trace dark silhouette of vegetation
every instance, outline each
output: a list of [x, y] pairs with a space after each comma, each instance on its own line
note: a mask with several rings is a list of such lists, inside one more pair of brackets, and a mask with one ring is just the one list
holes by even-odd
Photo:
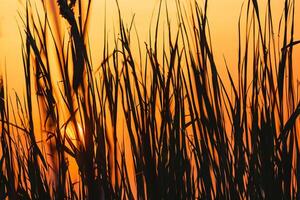
[[[69, 35], [60, 41], [49, 21], [46, 5], [43, 12], [36, 15], [30, 1], [26, 1], [26, 12], [21, 24], [22, 50], [25, 84], [25, 97], [8, 95], [7, 85], [9, 81], [1, 78], [0, 97], [1, 128], [0, 173], [0, 199], [209, 199], [300, 199], [300, 167], [299, 126], [300, 104], [294, 78], [293, 49], [300, 41], [294, 40], [295, 20], [295, 0], [285, 0], [285, 6], [279, 26], [279, 39], [274, 33], [276, 28], [272, 16], [271, 1], [269, 0], [264, 16], [256, 0], [245, 1], [238, 23], [238, 61], [235, 67], [229, 67], [226, 62], [227, 74], [220, 75], [214, 57], [207, 16], [208, 0], [201, 7], [196, 1], [191, 3], [189, 12], [179, 0], [173, 2], [177, 8], [177, 30], [171, 29], [167, 3], [160, 1], [153, 34], [150, 29], [150, 40], [144, 47], [131, 44], [133, 22], [127, 27], [124, 23], [117, 1], [119, 20], [119, 32], [114, 44], [109, 44], [104, 26], [104, 46], [101, 67], [92, 65], [87, 34], [91, 0], [83, 8], [81, 0], [57, 0], [61, 19], [68, 24]], [[166, 36], [161, 39], [159, 34], [164, 6], [167, 23]], [[70, 160], [74, 160], [78, 180], [72, 179]], [[236, 78], [229, 69], [236, 69], [238, 73]], [[228, 84], [224, 83], [225, 75], [229, 80]], [[73, 130], [74, 136], [68, 134], [68, 130]], [[141, 48], [145, 48], [144, 59]], [[79, 14], [74, 14], [76, 6]], [[134, 56], [138, 50], [140, 57]]]

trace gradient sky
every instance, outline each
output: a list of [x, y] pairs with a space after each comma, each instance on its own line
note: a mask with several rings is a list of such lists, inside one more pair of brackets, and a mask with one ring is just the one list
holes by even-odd
[[[18, 14], [18, 10], [24, 17], [24, 8], [20, 2], [25, 2], [25, 0], [0, 0], [0, 74], [3, 74], [6, 65], [8, 80], [8, 84], [10, 95], [14, 94], [12, 89], [17, 91], [20, 95], [24, 94], [24, 88], [23, 69], [21, 55], [21, 41], [18, 27], [23, 31], [22, 23]], [[236, 75], [237, 54], [238, 50], [237, 42], [238, 32], [238, 20], [241, 8], [244, 0], [210, 0], [208, 7], [208, 17], [212, 38], [214, 55], [221, 75], [225, 67], [223, 56], [225, 56], [231, 72]], [[133, 15], [135, 14], [135, 22], [142, 46], [148, 39], [149, 27], [151, 23], [151, 17], [154, 9], [157, 11], [159, 0], [119, 0], [120, 7], [125, 24], [130, 24]], [[104, 16], [105, 0], [93, 0], [92, 10], [89, 33], [89, 37], [91, 44], [93, 65], [96, 67], [101, 63], [102, 59]], [[115, 0], [106, 0], [107, 32], [111, 40], [118, 27], [118, 15]], [[278, 28], [279, 20], [282, 12], [284, 0], [273, 0], [273, 13], [275, 28], [275, 32]], [[175, 9], [174, 0], [167, 0], [172, 23], [176, 25]], [[300, 12], [296, 11], [296, 28], [295, 39], [300, 40]], [[300, 63], [297, 58], [300, 58], [300, 45], [295, 48], [294, 60], [296, 65]], [[262, 12], [265, 7], [266, 0], [260, 0]], [[41, 0], [32, 0], [32, 2], [38, 2]], [[300, 70], [298, 66], [298, 79]], [[55, 2], [57, 0], [47, 0]], [[182, 0], [183, 3], [188, 0]], [[73, 159], [71, 162], [75, 162]], [[203, 0], [197, 1], [202, 2]]]
[[[4, 72], [5, 62], [8, 73], [9, 84], [10, 88], [21, 89], [23, 84], [22, 73], [23, 72], [21, 58], [21, 42], [18, 27], [21, 23], [17, 11], [24, 11], [20, 2], [24, 2], [26, 0], [0, 0], [0, 73]], [[237, 53], [237, 24], [239, 15], [243, 0], [210, 0], [208, 9], [209, 17], [209, 22], [212, 33], [214, 52], [218, 62], [223, 63], [223, 54], [227, 59], [230, 65], [234, 65]], [[148, 33], [152, 12], [158, 5], [159, 0], [118, 0], [126, 23], [129, 24], [134, 13], [135, 15], [135, 22], [141, 42], [148, 41]], [[96, 55], [101, 55], [101, 45], [103, 38], [103, 21], [105, 0], [94, 0], [90, 26], [90, 38], [92, 45], [93, 60], [96, 65], [101, 62], [101, 58]], [[116, 10], [116, 5], [114, 0], [106, 0], [107, 14], [108, 34], [114, 34], [114, 29], [112, 24], [116, 24], [118, 17]], [[275, 19], [276, 28], [280, 17], [283, 6], [283, 0], [273, 0], [273, 12]], [[295, 39], [300, 39], [300, 27], [298, 26], [300, 17], [298, 11], [296, 11], [296, 32]], [[170, 12], [175, 12], [174, 0], [168, 0]], [[300, 57], [299, 47], [296, 47], [296, 56]], [[264, 5], [267, 0], [260, 0], [261, 4]], [[39, 2], [37, 0], [31, 2]], [[266, 8], [264, 6], [260, 8]]]

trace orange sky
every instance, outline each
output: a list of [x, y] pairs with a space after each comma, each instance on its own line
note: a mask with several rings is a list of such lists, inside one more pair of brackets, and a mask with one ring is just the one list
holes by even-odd
[[[18, 23], [21, 24], [17, 11], [22, 9], [20, 2], [25, 2], [25, 0], [0, 0], [0, 72], [4, 73], [5, 60], [8, 71], [9, 88], [13, 88], [18, 91], [22, 90], [23, 79], [22, 78], [22, 64], [21, 57], [20, 38], [18, 28]], [[224, 66], [223, 55], [227, 58], [229, 65], [236, 65], [237, 45], [237, 23], [240, 10], [243, 0], [210, 0], [208, 9], [209, 15], [209, 20], [213, 41], [214, 53], [218, 63]], [[135, 22], [141, 42], [148, 41], [148, 32], [153, 9], [157, 8], [159, 0], [118, 0], [126, 23], [129, 24], [134, 13], [135, 15]], [[101, 54], [103, 35], [103, 21], [105, 0], [94, 0], [90, 28], [90, 38], [92, 45], [93, 63], [97, 66], [101, 61]], [[113, 24], [117, 27], [117, 23], [118, 16], [116, 10], [116, 5], [114, 0], [106, 0], [107, 14], [108, 34], [113, 35], [114, 31]], [[279, 18], [283, 7], [283, 1], [275, 0], [273, 4], [273, 12], [275, 19], [275, 27], [277, 27]], [[300, 39], [300, 27], [298, 26], [300, 18], [300, 14], [296, 10], [296, 30], [295, 39]], [[171, 12], [175, 13], [174, 0], [167, 0]], [[300, 56], [300, 48], [296, 47], [295, 57]], [[260, 0], [261, 4], [265, 5], [267, 0]], [[266, 9], [263, 5], [260, 9]], [[38, 0], [34, 1], [31, 2], [39, 2]]]
[[[12, 89], [15, 89], [21, 96], [24, 92], [23, 86], [24, 82], [23, 77], [23, 71], [21, 55], [21, 41], [18, 28], [18, 24], [22, 28], [22, 24], [17, 12], [18, 10], [22, 13], [25, 11], [20, 2], [24, 2], [26, 0], [0, 0], [0, 74], [4, 72], [5, 62], [8, 75], [8, 85], [12, 96]], [[213, 41], [213, 49], [217, 64], [220, 67], [221, 75], [224, 68], [223, 54], [226, 58], [233, 75], [236, 71], [237, 55], [237, 41], [238, 31], [237, 27], [240, 10], [244, 0], [210, 0], [208, 8], [208, 18]], [[135, 22], [142, 46], [143, 47], [144, 42], [148, 42], [148, 33], [152, 14], [154, 9], [157, 9], [159, 0], [119, 0], [119, 2], [125, 23], [129, 24], [134, 13], [135, 15]], [[101, 61], [103, 36], [103, 29], [105, 0], [93, 0], [93, 2], [89, 36], [91, 44], [93, 63], [96, 69]], [[114, 27], [117, 33], [118, 27], [117, 23], [118, 17], [115, 0], [106, 0], [108, 35], [112, 38], [114, 33]], [[273, 0], [273, 12], [275, 21], [275, 30], [277, 30], [279, 20], [283, 6], [283, 0]], [[300, 37], [300, 26], [300, 12], [296, 11], [296, 28], [295, 39], [299, 41]], [[176, 24], [174, 0], [166, 0], [168, 3], [173, 22]], [[295, 48], [295, 63], [300, 54], [300, 45]], [[261, 9], [265, 9], [265, 4], [267, 0], [261, 0]], [[38, 2], [41, 0], [32, 0], [32, 2]], [[56, 0], [47, 0], [52, 1], [56, 2]], [[186, 0], [181, 1], [186, 3]], [[199, 0], [201, 3], [203, 0]]]

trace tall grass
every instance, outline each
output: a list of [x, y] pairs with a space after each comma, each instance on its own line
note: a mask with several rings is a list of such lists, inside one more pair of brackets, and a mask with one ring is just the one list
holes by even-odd
[[[153, 34], [149, 31], [150, 41], [143, 47], [133, 45], [131, 32], [135, 22], [126, 27], [117, 1], [119, 20], [119, 32], [114, 44], [110, 43], [104, 26], [104, 48], [100, 67], [92, 65], [88, 31], [88, 25], [91, 1], [72, 0], [58, 0], [56, 5], [59, 10], [61, 20], [67, 23], [68, 34], [61, 40], [50, 22], [46, 2], [41, 0], [44, 9], [42, 13], [37, 12], [30, 1], [26, 1], [25, 14], [22, 18], [21, 32], [25, 87], [25, 96], [9, 95], [7, 89], [10, 77], [1, 78], [0, 97], [1, 129], [0, 174], [0, 199], [214, 199], [299, 199], [300, 185], [299, 123], [300, 105], [294, 78], [295, 69], [293, 48], [300, 42], [294, 40], [295, 20], [295, 0], [286, 0], [279, 26], [279, 39], [274, 34], [276, 27], [272, 16], [271, 1], [269, 1], [264, 15], [256, 0], [245, 1], [238, 23], [238, 42], [237, 63], [235, 67], [226, 66], [229, 83], [224, 82], [224, 74], [219, 75], [219, 68], [215, 59], [207, 14], [209, 2], [205, 1], [202, 7], [195, 1], [190, 4], [190, 10], [178, 0], [173, 2], [177, 8], [177, 30], [172, 30], [167, 3], [160, 1]], [[161, 39], [159, 33], [163, 19], [166, 23], [166, 34]], [[230, 69], [236, 69], [238, 76], [234, 78]]]

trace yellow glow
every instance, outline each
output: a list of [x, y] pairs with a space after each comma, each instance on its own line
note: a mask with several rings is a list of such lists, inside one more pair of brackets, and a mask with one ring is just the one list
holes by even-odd
[[[67, 125], [65, 132], [67, 137], [69, 137], [75, 146], [78, 148], [81, 146], [79, 145], [83, 145], [84, 149], [85, 148], [84, 131], [82, 127], [79, 123], [76, 123], [77, 127], [77, 131], [76, 129], [71, 123]], [[78, 134], [79, 139], [77, 139], [77, 132]]]
[[[211, 30], [214, 54], [221, 73], [225, 68], [223, 56], [225, 56], [230, 69], [234, 72], [236, 68], [237, 58], [237, 49], [238, 19], [242, 5], [246, 6], [243, 0], [228, 0], [224, 1], [218, 0], [210, 0], [208, 6], [208, 18]], [[8, 77], [14, 77], [14, 81], [10, 81], [9, 88], [13, 88], [20, 92], [23, 92], [23, 71], [21, 55], [21, 41], [18, 26], [23, 32], [23, 25], [18, 14], [24, 15], [24, 1], [12, 0], [0, 0], [0, 68], [4, 68], [6, 62]], [[92, 2], [92, 7], [90, 21], [89, 37], [91, 45], [92, 60], [96, 68], [103, 61], [100, 56], [103, 48], [104, 16], [106, 12], [107, 30], [110, 41], [113, 41], [113, 35], [117, 34], [118, 26], [118, 22], [117, 7], [115, 1], [96, 0]], [[144, 1], [136, 0], [119, 0], [119, 3], [124, 22], [128, 25], [135, 14], [135, 22], [142, 46], [143, 47], [144, 42], [148, 42], [149, 36], [149, 28], [153, 11], [157, 10], [159, 0]], [[275, 30], [277, 32], [279, 22], [284, 6], [282, 1], [271, 1], [272, 5]], [[171, 21], [174, 25], [177, 22], [175, 1], [167, 0]], [[295, 40], [300, 39], [300, 27], [298, 26], [300, 18], [299, 6], [296, 6], [295, 19], [296, 19]], [[266, 8], [267, 0], [259, 1], [262, 6], [260, 6], [262, 15]], [[300, 48], [295, 46], [295, 55], [300, 55]], [[32, 0], [35, 4], [39, 5], [39, 0]], [[55, 6], [56, 0], [49, 0]], [[295, 59], [295, 64], [299, 64], [299, 60]], [[186, 10], [189, 11], [189, 6], [186, 4]], [[200, 5], [204, 1], [198, 1]], [[188, 1], [180, 1], [184, 3]]]

